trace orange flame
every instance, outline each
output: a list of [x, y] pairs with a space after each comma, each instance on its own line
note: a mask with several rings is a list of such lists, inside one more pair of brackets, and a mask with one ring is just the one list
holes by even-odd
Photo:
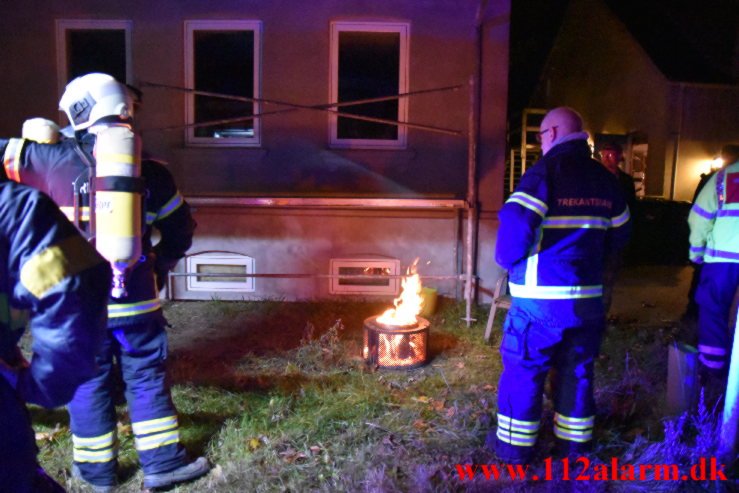
[[402, 326], [416, 324], [416, 316], [421, 312], [423, 305], [423, 298], [421, 295], [422, 288], [420, 277], [417, 272], [417, 265], [419, 258], [416, 258], [412, 265], [408, 267], [407, 275], [402, 281], [402, 288], [400, 296], [394, 300], [395, 308], [391, 308], [385, 311], [381, 316], [377, 318], [377, 322], [387, 325]]

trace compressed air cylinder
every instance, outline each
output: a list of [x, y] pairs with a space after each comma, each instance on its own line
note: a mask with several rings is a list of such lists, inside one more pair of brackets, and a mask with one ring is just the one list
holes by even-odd
[[140, 143], [133, 131], [128, 126], [112, 126], [94, 129], [97, 136], [95, 147], [96, 175], [94, 188], [95, 198], [95, 239], [96, 247], [100, 254], [110, 262], [113, 272], [113, 285], [111, 294], [115, 299], [126, 295], [126, 273], [141, 257], [142, 211], [143, 184], [141, 178]]

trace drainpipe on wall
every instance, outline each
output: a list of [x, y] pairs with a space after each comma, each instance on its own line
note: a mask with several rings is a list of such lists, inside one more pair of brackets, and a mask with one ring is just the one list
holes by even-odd
[[474, 293], [473, 284], [476, 280], [475, 269], [476, 242], [478, 237], [477, 176], [477, 149], [479, 138], [479, 111], [481, 95], [483, 31], [484, 16], [489, 0], [481, 0], [476, 16], [475, 23], [476, 32], [475, 43], [475, 66], [474, 71], [469, 80], [470, 107], [468, 129], [468, 175], [467, 208], [466, 255], [466, 275], [465, 292], [466, 308], [465, 321], [468, 328], [474, 320], [471, 315], [471, 306]]
[[678, 109], [677, 122], [677, 130], [674, 134], [673, 155], [672, 169], [669, 199], [674, 200], [677, 177], [677, 170], [681, 137], [683, 129], [684, 107], [684, 94], [685, 84], [680, 82], [679, 87]]

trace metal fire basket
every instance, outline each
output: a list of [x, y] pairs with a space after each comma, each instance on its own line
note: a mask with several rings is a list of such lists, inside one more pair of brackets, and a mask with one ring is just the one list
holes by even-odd
[[368, 317], [364, 322], [364, 359], [369, 364], [388, 369], [409, 369], [418, 367], [426, 363], [428, 342], [429, 321], [421, 317], [416, 317], [417, 322], [413, 325], [397, 326], [381, 324], [377, 320], [378, 316]]

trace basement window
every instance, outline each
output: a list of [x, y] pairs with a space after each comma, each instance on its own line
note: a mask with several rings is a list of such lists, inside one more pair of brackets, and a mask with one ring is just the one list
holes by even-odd
[[[238, 274], [252, 274], [256, 271], [254, 258], [244, 255], [228, 253], [200, 253], [188, 257], [186, 264], [187, 273], [204, 275], [193, 275], [187, 276], [187, 289], [191, 291], [224, 291], [255, 292], [255, 277], [243, 277]], [[218, 276], [211, 276], [207, 274], [218, 274]]]
[[[347, 102], [391, 96], [408, 91], [408, 41], [410, 26], [406, 23], [333, 22], [331, 26], [331, 74], [330, 89], [332, 102]], [[330, 126], [330, 143], [333, 147], [352, 148], [404, 148], [406, 144], [406, 127], [374, 121], [356, 119], [332, 114], [329, 118]], [[383, 101], [335, 107], [337, 111], [373, 118], [396, 121], [406, 121], [408, 112], [407, 97]]]
[[[349, 276], [360, 275], [398, 275], [400, 271], [400, 262], [396, 259], [371, 257], [334, 258], [330, 262], [330, 270], [332, 275], [345, 275]], [[399, 292], [400, 283], [398, 278], [391, 279], [371, 278], [331, 277], [329, 290], [330, 294], [360, 294], [391, 295], [396, 296]]]
[[120, 82], [128, 83], [132, 80], [131, 67], [131, 21], [123, 20], [93, 20], [59, 19], [56, 24], [58, 77], [61, 91], [68, 82], [77, 77], [93, 72], [107, 73]]
[[248, 98], [260, 98], [260, 69], [262, 25], [260, 21], [185, 21], [185, 62], [186, 86], [197, 91], [233, 96], [244, 100], [223, 98], [205, 94], [186, 93], [186, 121], [189, 126], [186, 131], [186, 142], [191, 145], [224, 146], [256, 146], [260, 144], [260, 120], [248, 118], [259, 112], [260, 105]]

